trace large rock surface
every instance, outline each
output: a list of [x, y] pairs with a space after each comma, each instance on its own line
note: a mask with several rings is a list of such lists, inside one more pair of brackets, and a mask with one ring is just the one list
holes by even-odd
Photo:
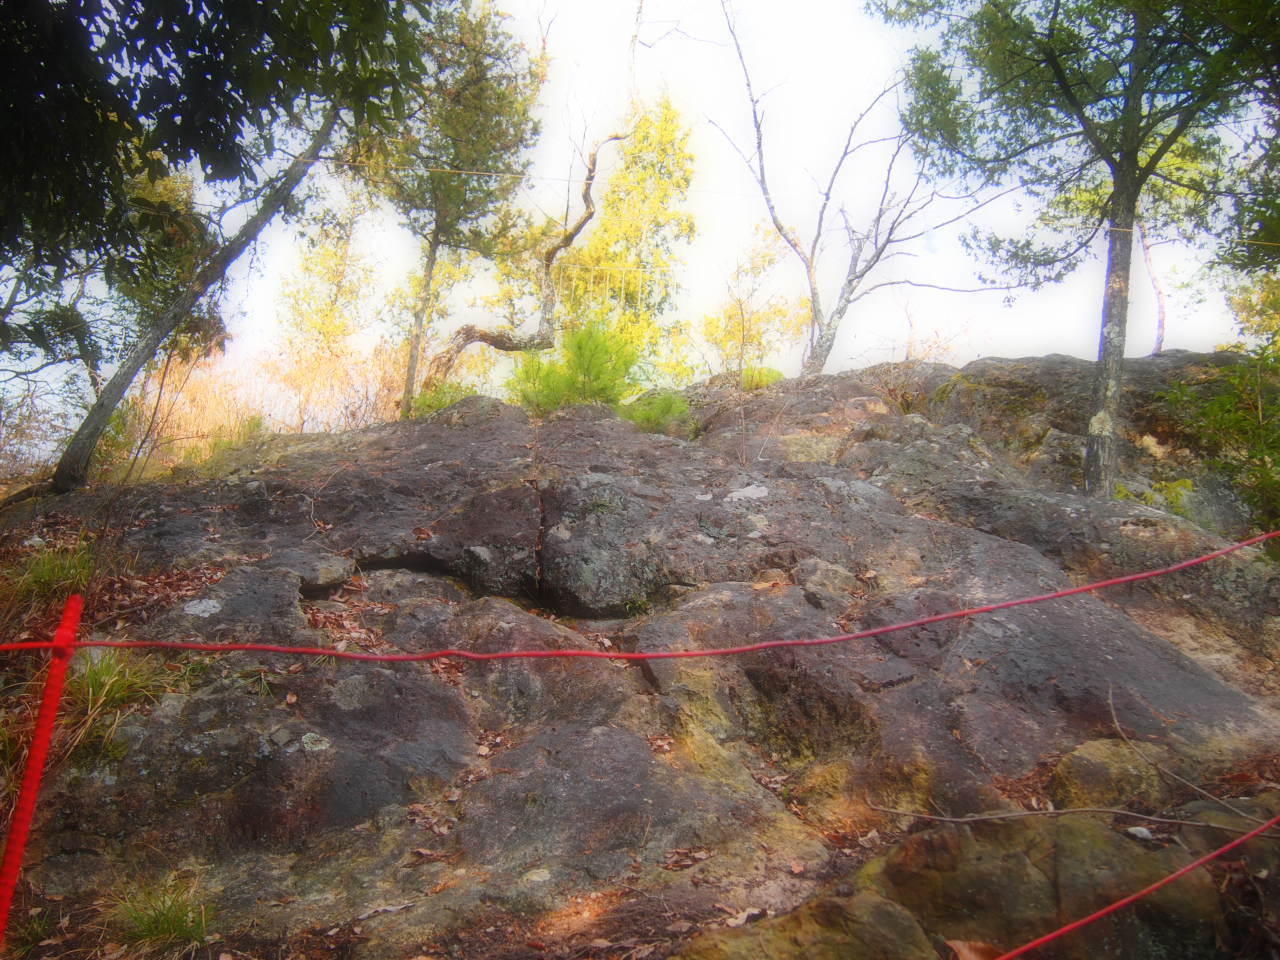
[[[34, 903], [93, 902], [124, 877], [189, 877], [217, 918], [217, 956], [485, 957], [762, 956], [929, 957], [945, 938], [1010, 947], [1186, 861], [1179, 847], [1135, 840], [1097, 819], [935, 828], [898, 837], [915, 822], [892, 809], [953, 816], [1020, 808], [1036, 790], [1154, 807], [1173, 799], [1130, 753], [1122, 733], [1185, 778], [1204, 778], [1265, 747], [1276, 734], [1274, 659], [1280, 649], [1280, 575], [1255, 549], [1162, 580], [831, 644], [662, 660], [536, 659], [381, 664], [244, 652], [210, 661], [187, 688], [126, 719], [94, 762], [64, 764], [50, 783], [28, 869]], [[219, 571], [202, 591], [96, 635], [332, 647], [390, 653], [589, 650], [696, 653], [772, 640], [824, 638], [1070, 587], [1079, 582], [1166, 565], [1226, 544], [1217, 533], [1140, 503], [1088, 501], [1068, 489], [1079, 361], [992, 361], [960, 373], [935, 365], [785, 382], [753, 395], [706, 387], [692, 394], [703, 431], [697, 443], [641, 433], [602, 408], [573, 408], [540, 423], [499, 402], [474, 397], [429, 419], [338, 436], [269, 438], [234, 473], [212, 480], [117, 491], [111, 509], [128, 519], [123, 545], [149, 567]], [[1210, 883], [1058, 953], [1062, 957], [1218, 957], [1211, 932], [1227, 922]], [[101, 501], [90, 494], [53, 505], [62, 514], [92, 514]], [[1153, 398], [1165, 373], [1153, 366], [1129, 393]], [[1017, 431], [1037, 433], [1042, 470]], [[1000, 428], [998, 395], [1019, 398]]]

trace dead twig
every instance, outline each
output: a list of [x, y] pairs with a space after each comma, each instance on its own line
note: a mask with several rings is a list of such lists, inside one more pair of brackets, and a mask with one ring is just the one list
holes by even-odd
[[[867, 806], [878, 812], [936, 822], [961, 824], [1019, 819], [1033, 817], [1055, 817], [1082, 814], [1100, 814], [1129, 817], [1151, 822], [1184, 827], [1197, 827], [1216, 830], [1229, 834], [1242, 835], [1249, 831], [1205, 822], [1153, 816], [1116, 808], [1085, 807], [1050, 810], [1017, 811], [1001, 813], [967, 815], [963, 817], [952, 817], [927, 814], [881, 807], [866, 799]], [[1258, 837], [1280, 840], [1280, 833], [1263, 833]]]
[[1204, 798], [1216, 803], [1232, 813], [1256, 824], [1262, 824], [1268, 821], [1253, 816], [1222, 798], [1206, 790], [1166, 768], [1143, 752], [1124, 731], [1118, 720], [1114, 702], [1113, 689], [1109, 688], [1108, 699], [1110, 712], [1114, 728], [1126, 745], [1142, 760], [1151, 766], [1163, 777], [1176, 781]]

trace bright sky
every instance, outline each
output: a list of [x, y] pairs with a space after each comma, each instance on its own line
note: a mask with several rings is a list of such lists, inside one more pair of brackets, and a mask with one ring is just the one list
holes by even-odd
[[[579, 151], [620, 126], [633, 95], [649, 101], [669, 94], [691, 128], [697, 170], [689, 201], [700, 235], [686, 254], [680, 317], [693, 321], [716, 308], [737, 257], [747, 249], [754, 225], [765, 221], [765, 209], [754, 182], [718, 124], [743, 148], [750, 146], [749, 108], [718, 0], [644, 0], [633, 71], [631, 52], [637, 9], [634, 0], [499, 0], [513, 31], [535, 50], [545, 29], [552, 67], [542, 98], [543, 136], [538, 153], [526, 202], [559, 216], [564, 210], [567, 174], [582, 175]], [[774, 190], [783, 216], [803, 237], [812, 232], [820, 182], [825, 182], [851, 121], [894, 76], [912, 40], [862, 12], [856, 0], [738, 0], [736, 17], [757, 92], [765, 92], [765, 136]], [[909, 340], [939, 347], [933, 358], [960, 364], [980, 356], [1025, 356], [1057, 352], [1096, 357], [1103, 268], [1097, 257], [1064, 284], [1033, 293], [1019, 292], [1007, 306], [1004, 293], [961, 294], [892, 286], [851, 308], [826, 370], [832, 372], [903, 357]], [[1156, 266], [1170, 299], [1165, 347], [1206, 350], [1233, 337], [1230, 319], [1217, 294], [1198, 302], [1178, 287], [1195, 273], [1195, 257], [1172, 243], [1155, 250]], [[232, 292], [241, 315], [240, 331], [263, 327], [282, 274], [296, 257], [287, 232], [276, 228], [254, 271], [241, 264]], [[896, 261], [893, 275], [963, 287], [974, 285], [977, 266], [967, 258], [953, 228], [922, 239], [913, 258]], [[1140, 253], [1136, 249], [1127, 354], [1146, 355], [1154, 344], [1155, 304]], [[867, 164], [846, 166], [836, 194], [855, 214], [878, 192], [884, 155], [868, 154]], [[392, 274], [407, 270], [409, 249], [388, 226], [372, 246]], [[824, 296], [832, 301], [847, 255], [833, 232]], [[778, 275], [791, 296], [804, 293], [802, 270], [793, 260]], [[778, 362], [789, 375], [798, 371], [799, 355]], [[241, 336], [241, 348], [250, 349], [258, 338]], [[484, 324], [488, 318], [472, 313], [466, 321]], [[570, 186], [576, 203], [580, 183]]]

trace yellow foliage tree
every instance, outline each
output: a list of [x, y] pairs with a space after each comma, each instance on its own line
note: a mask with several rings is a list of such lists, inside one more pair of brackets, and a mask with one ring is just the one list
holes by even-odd
[[804, 335], [809, 319], [808, 307], [803, 299], [782, 297], [771, 285], [772, 273], [787, 252], [777, 235], [763, 228], [757, 228], [755, 241], [736, 266], [727, 283], [726, 297], [719, 311], [702, 319], [700, 335], [715, 355], [716, 361], [711, 372], [732, 372], [740, 383], [746, 369], [765, 366], [769, 358], [788, 345], [798, 342]]

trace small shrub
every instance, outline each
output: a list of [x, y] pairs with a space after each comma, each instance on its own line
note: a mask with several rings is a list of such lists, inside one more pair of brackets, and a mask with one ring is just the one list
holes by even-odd
[[448, 407], [477, 392], [474, 387], [450, 382], [445, 382], [436, 385], [418, 394], [413, 401], [411, 416], [415, 418], [426, 417]]
[[1244, 362], [1217, 369], [1207, 383], [1196, 388], [1181, 383], [1165, 393], [1164, 400], [1171, 406], [1174, 421], [1181, 427], [1190, 443], [1209, 456], [1210, 463], [1233, 480], [1255, 512], [1256, 521], [1269, 530], [1280, 524], [1280, 344], [1275, 337], [1244, 352]]
[[122, 940], [150, 955], [162, 954], [172, 957], [191, 955], [205, 943], [208, 937], [207, 910], [196, 900], [194, 883], [184, 887], [170, 881], [150, 886], [137, 888], [120, 896], [109, 908], [108, 920], [112, 929]]
[[639, 359], [638, 351], [603, 322], [592, 321], [565, 332], [557, 357], [549, 359], [538, 353], [526, 353], [517, 363], [514, 374], [508, 382], [508, 388], [516, 400], [536, 415], [543, 416], [557, 409], [579, 403], [596, 403], [615, 406], [635, 387], [632, 376]]
[[643, 396], [628, 404], [621, 405], [616, 408], [619, 415], [633, 423], [640, 429], [646, 432], [688, 436], [690, 432], [690, 410], [687, 402], [683, 396], [674, 392], [660, 392]]
[[183, 453], [179, 466], [192, 469], [203, 468], [207, 472], [216, 472], [218, 460], [230, 452], [242, 447], [266, 432], [264, 416], [254, 413], [241, 421], [231, 425], [218, 426], [204, 443], [187, 447]]
[[120, 403], [110, 417], [91, 459], [91, 471], [95, 477], [107, 480], [117, 480], [126, 472], [133, 457], [143, 442], [149, 418], [136, 397], [129, 397]]
[[745, 391], [756, 391], [784, 379], [784, 375], [778, 370], [768, 367], [748, 367], [743, 368], [740, 377], [740, 388]]
[[43, 548], [6, 566], [0, 574], [0, 624], [12, 628], [33, 612], [64, 600], [74, 593], [83, 593], [97, 570], [97, 558], [92, 545], [84, 540], [67, 546]]
[[1128, 500], [1137, 502], [1181, 516], [1186, 516], [1185, 497], [1194, 491], [1193, 481], [1186, 478], [1170, 481], [1152, 481], [1151, 490], [1144, 492], [1136, 492], [1127, 488], [1123, 483], [1117, 482], [1115, 486], [1114, 495], [1117, 500]]

